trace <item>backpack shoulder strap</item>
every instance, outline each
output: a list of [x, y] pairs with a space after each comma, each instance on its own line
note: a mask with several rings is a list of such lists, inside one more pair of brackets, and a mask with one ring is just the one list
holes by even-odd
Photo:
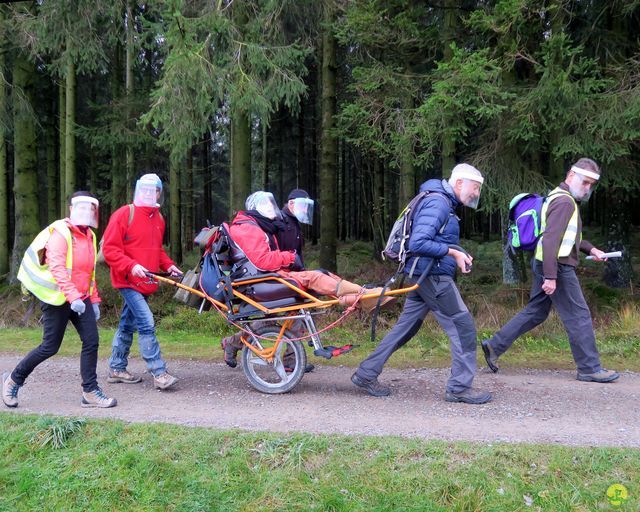
[[128, 228], [131, 224], [134, 216], [134, 213], [135, 209], [133, 204], [132, 203], [128, 205], [129, 207], [129, 212], [127, 226]]

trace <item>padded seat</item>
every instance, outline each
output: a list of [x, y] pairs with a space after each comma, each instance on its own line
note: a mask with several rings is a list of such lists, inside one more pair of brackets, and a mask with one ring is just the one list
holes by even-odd
[[[291, 306], [306, 303], [305, 299], [298, 297], [290, 297], [283, 299], [265, 302], [261, 302], [261, 305], [269, 309]], [[259, 315], [264, 315], [264, 313], [249, 303], [244, 302], [239, 305], [237, 313], [233, 315], [233, 318], [238, 319]]]
[[[276, 281], [267, 281], [256, 283], [245, 286], [236, 287], [236, 290], [257, 302], [269, 302], [289, 298], [301, 298], [297, 292], [286, 285]], [[295, 286], [299, 285], [294, 281], [289, 279], [288, 282]]]

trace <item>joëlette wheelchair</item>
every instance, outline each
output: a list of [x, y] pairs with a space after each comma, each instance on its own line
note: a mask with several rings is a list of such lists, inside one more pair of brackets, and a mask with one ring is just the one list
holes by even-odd
[[[307, 358], [303, 344], [306, 340], [314, 349], [314, 355], [329, 359], [351, 350], [352, 344], [341, 347], [323, 346], [319, 333], [335, 325], [353, 311], [355, 305], [350, 307], [337, 321], [320, 331], [316, 327], [313, 316], [325, 313], [327, 309], [339, 303], [338, 299], [323, 299], [299, 287], [295, 281], [287, 279], [276, 273], [263, 273], [252, 264], [241, 249], [231, 238], [226, 223], [210, 230], [204, 238], [204, 253], [198, 268], [199, 272], [187, 273], [180, 283], [154, 273], [148, 273], [149, 277], [177, 287], [194, 296], [200, 312], [215, 309], [226, 317], [227, 321], [242, 331], [242, 341], [245, 346], [241, 358], [243, 370], [250, 384], [259, 391], [270, 394], [286, 393], [294, 388], [304, 376]], [[384, 295], [401, 295], [418, 287], [414, 286], [385, 291]], [[292, 331], [293, 322], [300, 322], [306, 334], [297, 338]], [[361, 295], [361, 299], [379, 297], [378, 293]]]

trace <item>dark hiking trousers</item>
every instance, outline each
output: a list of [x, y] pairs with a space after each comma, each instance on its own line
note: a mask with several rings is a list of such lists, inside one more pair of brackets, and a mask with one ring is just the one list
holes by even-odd
[[24, 357], [12, 372], [11, 379], [18, 385], [23, 385], [25, 380], [39, 364], [57, 353], [61, 345], [68, 322], [71, 321], [78, 333], [82, 342], [80, 361], [80, 369], [83, 392], [90, 392], [98, 389], [96, 370], [98, 355], [99, 336], [95, 316], [90, 299], [85, 299], [85, 311], [81, 316], [71, 310], [70, 304], [66, 302], [59, 307], [41, 302], [42, 320], [44, 327], [43, 338], [41, 344]]
[[450, 377], [447, 383], [447, 391], [458, 393], [470, 388], [476, 372], [476, 331], [473, 319], [464, 303], [452, 278], [448, 276], [428, 276], [418, 288], [408, 294], [402, 313], [395, 325], [381, 341], [372, 354], [362, 362], [356, 372], [360, 378], [371, 380], [379, 376], [386, 362], [393, 353], [407, 342], [417, 333], [429, 311], [433, 311], [438, 321], [450, 339], [452, 363]]
[[555, 292], [549, 296], [542, 290], [543, 274], [542, 263], [534, 259], [532, 264], [533, 278], [531, 293], [528, 304], [488, 341], [498, 357], [506, 352], [517, 338], [540, 324], [548, 317], [552, 305], [555, 307], [568, 335], [571, 350], [579, 372], [587, 374], [594, 373], [601, 369], [600, 359], [596, 344], [591, 315], [581, 289], [573, 266], [558, 263], [558, 269]]

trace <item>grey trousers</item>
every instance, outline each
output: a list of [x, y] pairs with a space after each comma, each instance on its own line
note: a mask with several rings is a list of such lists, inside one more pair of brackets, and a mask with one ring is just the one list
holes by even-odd
[[594, 373], [601, 369], [599, 353], [597, 349], [591, 316], [575, 272], [575, 268], [569, 265], [559, 264], [555, 292], [549, 296], [542, 290], [543, 278], [542, 263], [534, 259], [532, 265], [533, 278], [532, 287], [528, 304], [490, 339], [489, 343], [498, 356], [506, 352], [517, 338], [540, 324], [548, 317], [552, 304], [556, 308], [569, 338], [570, 347], [579, 373]]
[[446, 387], [447, 391], [458, 393], [470, 388], [476, 372], [476, 348], [477, 344], [475, 324], [452, 278], [448, 276], [428, 276], [418, 289], [408, 294], [402, 313], [395, 325], [381, 341], [372, 354], [362, 362], [356, 372], [360, 378], [372, 380], [382, 373], [384, 365], [391, 355], [411, 339], [419, 330], [428, 312], [432, 311], [450, 339], [451, 355], [451, 374]]

